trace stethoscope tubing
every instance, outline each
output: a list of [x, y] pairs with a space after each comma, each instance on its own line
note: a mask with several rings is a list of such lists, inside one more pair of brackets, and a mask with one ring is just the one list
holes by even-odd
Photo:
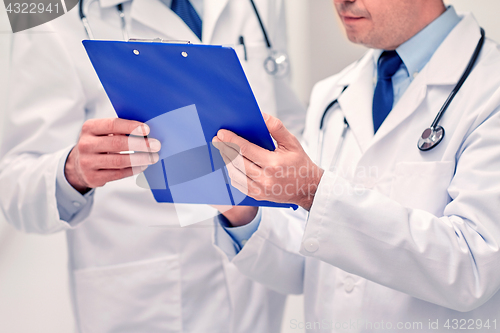
[[324, 125], [324, 123], [326, 116], [331, 108], [336, 104], [338, 103], [338, 98], [340, 98], [340, 95], [342, 95], [348, 87], [347, 85], [345, 86], [344, 86], [339, 96], [339, 97], [332, 101], [325, 109], [325, 111], [324, 111], [320, 121], [320, 130], [322, 130]]
[[477, 45], [472, 57], [467, 66], [465, 70], [457, 84], [454, 88], [442, 107], [436, 116], [432, 124], [431, 123], [431, 128], [436, 128], [440, 120], [447, 109], [463, 85], [466, 80], [469, 76], [476, 62], [483, 47], [485, 40], [485, 30], [482, 28], [480, 28], [481, 37]]
[[[97, 0], [93, 0], [87, 1], [86, 9], [85, 11], [83, 6], [84, 0], [79, 0], [79, 15], [85, 30], [90, 40], [94, 39], [94, 37], [88, 19], [85, 12], [87, 12], [91, 4]], [[122, 3], [116, 5], [117, 10], [121, 21], [121, 27], [122, 33], [124, 40], [128, 40], [129, 38], [126, 27], [126, 21], [123, 7]]]
[[[323, 155], [322, 153], [324, 140], [324, 131], [323, 129], [327, 114], [328, 114], [329, 110], [333, 108], [337, 104], [340, 97], [349, 86], [344, 86], [338, 98], [329, 103], [322, 115], [320, 122], [320, 128], [318, 140], [318, 147], [319, 151], [318, 156], [318, 163], [321, 164]], [[349, 128], [349, 123], [344, 115], [344, 122], [342, 132], [331, 162], [335, 166], [336, 164], [344, 143], [345, 137]]]
[[[93, 33], [85, 13], [83, 6], [84, 0], [80, 0], [79, 3], [79, 15], [85, 30], [89, 38], [90, 39], [94, 39]], [[87, 6], [87, 10], [88, 8], [92, 2], [93, 1], [88, 1]]]
[[118, 10], [122, 26], [122, 32], [124, 39], [125, 40], [129, 40], [129, 36], [128, 36], [126, 23], [125, 14], [123, 9], [123, 5], [121, 3], [117, 5], [117, 10]]
[[255, 0], [250, 0], [252, 6], [255, 13], [260, 26], [263, 33], [264, 38], [268, 49], [271, 50], [272, 50], [272, 45], [269, 38], [267, 31], [263, 22], [261, 18], [261, 16], [254, 1]]
[[[467, 79], [470, 75], [478, 59], [485, 42], [485, 29], [480, 28], [481, 37], [467, 66], [464, 72], [436, 116], [432, 123], [430, 128], [426, 129], [424, 132], [428, 131], [432, 133], [439, 133], [440, 135], [439, 140], [424, 148], [419, 144], [424, 138], [422, 133], [422, 138], [419, 138], [419, 143], [418, 148], [422, 151], [426, 151], [430, 150], [439, 144], [444, 136], [445, 131], [443, 127], [439, 126], [439, 122], [444, 114]], [[328, 113], [338, 102], [338, 100], [348, 87], [345, 85], [340, 94], [337, 98], [327, 105], [320, 120], [319, 127], [320, 132], [319, 135], [319, 141], [322, 145], [317, 148], [322, 152], [323, 136], [324, 138], [323, 130], [326, 117]], [[343, 144], [343, 138], [349, 126], [345, 117], [344, 118], [344, 122], [346, 125], [343, 130], [341, 144]], [[335, 154], [341, 149], [338, 147]], [[321, 161], [321, 152], [319, 155]]]

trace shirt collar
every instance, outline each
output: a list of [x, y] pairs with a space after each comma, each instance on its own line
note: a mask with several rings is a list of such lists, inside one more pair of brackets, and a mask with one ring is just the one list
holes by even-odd
[[[190, 0], [190, 2], [193, 7], [200, 17], [201, 18], [203, 18], [203, 14], [204, 4], [203, 0]], [[172, 0], [160, 0], [169, 8], [171, 8]]]
[[[453, 6], [449, 6], [445, 12], [435, 20], [414, 36], [397, 48], [396, 51], [401, 58], [410, 78], [413, 79], [413, 76], [422, 70], [432, 57], [435, 52], [453, 29], [460, 21], [461, 19], [457, 14]], [[376, 65], [380, 56], [384, 50], [375, 50], [374, 55], [374, 61]]]
[[[114, 6], [131, 0], [99, 0], [100, 6], [104, 8]], [[201, 17], [203, 13], [203, 9], [204, 3], [203, 5], [203, 0], [190, 0], [191, 3], [197, 12], [200, 16]], [[171, 6], [172, 0], [161, 0], [169, 9]]]
[[[100, 7], [105, 8], [115, 6], [121, 3], [124, 3], [128, 1], [129, 0], [99, 0]], [[94, 0], [90, 0], [91, 2]]]

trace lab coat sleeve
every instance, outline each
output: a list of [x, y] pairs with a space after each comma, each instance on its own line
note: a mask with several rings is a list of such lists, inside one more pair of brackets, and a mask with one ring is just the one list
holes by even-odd
[[60, 35], [48, 23], [30, 30], [30, 33], [18, 33], [13, 36], [9, 88], [4, 136], [0, 152], [0, 206], [9, 223], [18, 229], [28, 232], [39, 233], [51, 233], [74, 227], [88, 215], [92, 200], [73, 216], [70, 225], [61, 216], [56, 198], [56, 180], [61, 161], [65, 160], [71, 147], [75, 145], [82, 125], [85, 120], [84, 93], [76, 69]]
[[351, 183], [332, 172], [326, 172], [321, 181], [310, 214], [305, 231], [301, 253], [321, 260], [348, 272], [426, 301], [458, 311], [470, 311], [482, 305], [500, 289], [500, 166], [500, 137], [497, 132], [500, 127], [500, 91], [488, 103], [489, 114], [480, 114], [463, 142], [462, 149], [456, 154], [456, 171], [447, 190], [451, 200], [445, 207], [443, 216], [436, 216], [424, 210], [407, 208], [377, 191], [355, 189]]
[[[306, 109], [293, 90], [291, 86], [291, 77], [293, 74], [291, 71], [283, 77], [275, 76], [274, 83], [276, 98], [277, 116], [284, 124], [289, 131], [296, 136], [300, 136], [304, 129], [304, 125], [306, 116]], [[274, 50], [282, 52], [287, 52], [287, 32], [286, 25], [285, 0], [279, 0], [275, 2], [275, 7], [270, 10], [271, 17], [274, 17], [277, 23], [276, 28], [271, 36]]]
[[63, 154], [59, 162], [56, 178], [56, 199], [59, 215], [61, 219], [67, 222], [74, 223], [74, 217], [84, 209], [90, 207], [92, 202], [95, 189], [91, 190], [84, 195], [81, 194], [69, 184], [65, 176], [65, 164], [68, 156], [72, 149], [70, 149]]
[[240, 249], [231, 237], [218, 222], [216, 226], [216, 241], [215, 245], [222, 249], [235, 266], [246, 276], [269, 287], [274, 290], [283, 294], [299, 294], [303, 292], [304, 269], [304, 257], [298, 253], [305, 220], [305, 212], [294, 212], [290, 210], [271, 208], [262, 208], [262, 219], [257, 230], [249, 239], [244, 246]]

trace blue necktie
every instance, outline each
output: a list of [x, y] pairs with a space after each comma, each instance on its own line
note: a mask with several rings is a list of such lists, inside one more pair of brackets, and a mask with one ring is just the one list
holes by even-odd
[[202, 21], [200, 17], [192, 5], [189, 0], [172, 0], [171, 7], [172, 11], [176, 13], [186, 24], [195, 34], [201, 41], [202, 35]]
[[379, 128], [386, 118], [392, 109], [394, 100], [394, 96], [392, 80], [393, 75], [397, 72], [403, 62], [396, 51], [385, 51], [380, 56], [378, 64], [378, 78], [373, 99], [373, 118], [374, 132], [376, 133]]

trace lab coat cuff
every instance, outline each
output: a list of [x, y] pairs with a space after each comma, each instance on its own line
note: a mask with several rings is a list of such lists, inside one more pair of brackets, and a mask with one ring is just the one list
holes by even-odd
[[88, 191], [84, 196], [71, 186], [67, 180], [64, 173], [66, 161], [73, 147], [66, 150], [62, 155], [59, 161], [56, 179], [56, 198], [60, 219], [67, 222], [72, 226], [74, 226], [83, 220], [81, 215], [88, 215], [84, 212], [88, 212], [92, 203], [95, 190]]
[[249, 223], [245, 225], [237, 227], [231, 227], [228, 220], [222, 215], [219, 216], [219, 221], [225, 230], [238, 245], [241, 250], [248, 240], [257, 230], [260, 224], [262, 218], [262, 214], [261, 209], [259, 209], [254, 219]]
[[229, 227], [229, 222], [221, 213], [214, 218], [215, 227], [214, 244], [224, 254], [225, 254], [230, 261], [241, 251], [246, 242], [257, 230], [259, 226], [262, 214], [260, 208], [258, 213], [254, 219], [247, 225], [239, 227]]
[[322, 224], [325, 218], [331, 215], [331, 211], [329, 209], [329, 205], [334, 198], [334, 192], [342, 190], [337, 183], [339, 176], [333, 172], [326, 171], [322, 177], [315, 195], [311, 208], [307, 217], [307, 221], [301, 246], [300, 251], [301, 254], [307, 256], [312, 256], [319, 248], [319, 240], [321, 237]]
[[[300, 242], [301, 230], [293, 228], [293, 226], [299, 226], [285, 214], [286, 209], [272, 208], [267, 207], [262, 209], [262, 219], [256, 231], [237, 255], [232, 259], [232, 263], [246, 276], [268, 287], [277, 292], [284, 294], [299, 294], [303, 292], [304, 258], [297, 253]], [[296, 242], [294, 236], [298, 237]]]
[[240, 250], [239, 246], [234, 240], [227, 232], [221, 224], [220, 219], [221, 214], [214, 218], [214, 234], [213, 243], [216, 248], [224, 256], [230, 261], [237, 255]]

